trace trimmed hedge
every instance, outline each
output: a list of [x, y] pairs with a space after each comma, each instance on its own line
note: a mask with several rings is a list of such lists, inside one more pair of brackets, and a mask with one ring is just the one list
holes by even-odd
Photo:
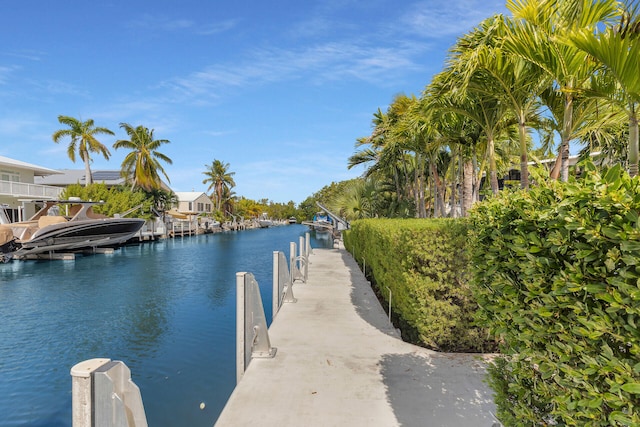
[[418, 219], [368, 219], [353, 222], [350, 230], [344, 233], [344, 244], [372, 280], [372, 285], [380, 297], [384, 299], [386, 308], [391, 290], [392, 312], [396, 324], [400, 326], [405, 340], [436, 350], [462, 352], [481, 352], [496, 349], [495, 342], [488, 338], [488, 330], [474, 326], [474, 316], [477, 308], [469, 284], [467, 243], [467, 229], [464, 221], [445, 219], [434, 220]]
[[586, 177], [579, 182], [567, 184], [553, 182], [524, 192], [505, 194], [478, 205], [471, 214], [474, 232], [472, 261], [477, 301], [480, 305], [479, 317], [501, 341], [501, 351], [505, 356], [490, 369], [491, 383], [495, 391], [499, 419], [507, 426], [640, 426], [640, 252], [640, 179], [632, 179], [619, 167], [614, 167], [602, 176], [587, 164]]

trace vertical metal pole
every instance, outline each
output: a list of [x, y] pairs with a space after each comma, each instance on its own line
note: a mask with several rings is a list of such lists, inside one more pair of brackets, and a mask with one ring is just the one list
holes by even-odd
[[272, 292], [272, 323], [280, 307], [280, 293], [279, 278], [280, 274], [279, 269], [279, 251], [273, 251], [273, 267], [272, 284], [273, 288]]
[[388, 286], [387, 289], [389, 290], [389, 294], [388, 313], [389, 321], [390, 325], [392, 323], [391, 319], [392, 315], [392, 292], [390, 288]]
[[311, 246], [310, 243], [310, 233], [308, 232], [305, 233], [306, 245], [306, 251], [308, 257], [312, 252]]
[[110, 362], [110, 359], [104, 358], [97, 358], [84, 361], [77, 364], [72, 367], [70, 373], [72, 377], [72, 427], [92, 427], [93, 404], [92, 397], [92, 373], [105, 364]]
[[304, 280], [306, 283], [308, 276], [308, 258], [306, 253], [306, 247], [305, 238], [301, 235], [299, 239], [300, 245], [300, 258], [302, 263], [303, 261], [304, 265], [304, 270], [303, 274], [304, 276]]
[[299, 254], [300, 258], [304, 258], [305, 257], [305, 253], [304, 253], [306, 248], [304, 238], [305, 237], [301, 236], [299, 238]]
[[295, 259], [296, 257], [296, 246], [295, 242], [290, 242], [290, 261], [289, 265], [290, 275], [290, 281], [292, 284], [295, 279], [296, 263]]
[[237, 348], [236, 367], [236, 374], [237, 383], [239, 383], [245, 371], [245, 332], [244, 330], [245, 326], [245, 272], [238, 272], [236, 275], [237, 301], [236, 314], [236, 344]]

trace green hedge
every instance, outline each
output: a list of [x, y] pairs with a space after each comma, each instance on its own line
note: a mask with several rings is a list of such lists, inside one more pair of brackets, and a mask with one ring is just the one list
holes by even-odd
[[478, 205], [471, 214], [474, 232], [472, 256], [476, 298], [481, 307], [479, 317], [501, 341], [501, 351], [505, 356], [490, 370], [491, 382], [496, 394], [498, 417], [506, 426], [599, 426], [640, 425], [640, 227], [640, 180], [630, 178], [618, 167], [612, 168], [603, 177], [588, 165], [585, 178], [579, 182], [568, 184], [555, 183], [545, 184], [530, 191], [506, 194]]
[[365, 270], [378, 294], [388, 304], [389, 294], [391, 290], [392, 312], [396, 324], [400, 326], [405, 340], [430, 348], [444, 351], [479, 352], [495, 349], [495, 342], [489, 339], [487, 330], [475, 327], [473, 321], [477, 307], [469, 285], [466, 224], [462, 221], [448, 220], [367, 219], [353, 222], [350, 230], [344, 233], [345, 246]]

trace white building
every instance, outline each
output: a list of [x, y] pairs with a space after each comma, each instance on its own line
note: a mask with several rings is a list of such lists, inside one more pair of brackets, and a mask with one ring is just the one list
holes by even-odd
[[195, 215], [204, 214], [211, 214], [213, 209], [213, 204], [210, 198], [203, 192], [174, 192], [178, 201], [176, 209], [178, 213]]
[[55, 170], [2, 156], [0, 156], [0, 204], [8, 205], [10, 209], [9, 214], [15, 220], [27, 218], [31, 216], [35, 213], [35, 207], [33, 203], [23, 203], [22, 200], [35, 200], [56, 199], [62, 190], [61, 188], [39, 184], [34, 184], [36, 177], [42, 177], [61, 173]]

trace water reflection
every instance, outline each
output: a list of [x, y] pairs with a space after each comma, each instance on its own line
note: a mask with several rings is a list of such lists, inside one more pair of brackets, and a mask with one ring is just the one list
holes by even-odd
[[[124, 361], [131, 369], [134, 380], [141, 389], [150, 426], [212, 426], [235, 385], [235, 274], [239, 271], [252, 271], [260, 284], [267, 319], [271, 318], [271, 282], [273, 251], [278, 250], [288, 255], [290, 243], [309, 230], [303, 225], [293, 225], [273, 228], [166, 240], [122, 248], [111, 255], [80, 256], [74, 261], [38, 261], [14, 262], [0, 265], [0, 415], [0, 426], [71, 426], [71, 381], [69, 370], [76, 362], [95, 357], [105, 357]], [[312, 239], [312, 247], [327, 245]], [[206, 402], [206, 410], [199, 410], [199, 402]]]

